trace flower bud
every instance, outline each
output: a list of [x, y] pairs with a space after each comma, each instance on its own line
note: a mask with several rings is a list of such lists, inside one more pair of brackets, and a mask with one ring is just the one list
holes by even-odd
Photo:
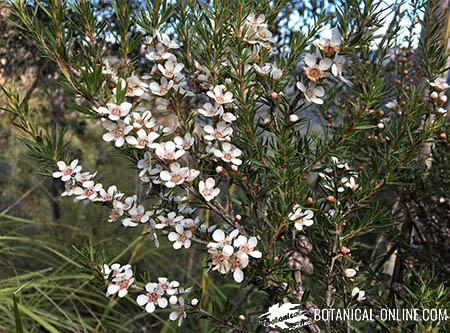
[[279, 257], [277, 256], [274, 257], [274, 262], [278, 262], [279, 261]]
[[298, 121], [299, 117], [297, 115], [293, 114], [292, 113], [289, 117], [289, 121], [293, 123], [297, 121]]
[[334, 202], [335, 201], [335, 197], [331, 195], [327, 197], [327, 200], [331, 202]]
[[271, 95], [274, 99], [278, 98], [279, 94], [277, 92], [273, 91], [272, 91]]
[[196, 306], [198, 305], [199, 301], [197, 298], [194, 298], [193, 300], [192, 298], [191, 305], [195, 307]]
[[238, 320], [245, 321], [246, 320], [245, 316], [241, 314], [241, 316], [240, 314], [238, 318], [240, 319]]
[[313, 202], [313, 201], [312, 197], [308, 197], [307, 199], [307, 203], [312, 204]]
[[439, 96], [437, 92], [433, 91], [430, 95], [430, 98], [435, 100], [439, 98]]
[[377, 126], [379, 129], [383, 129], [384, 128], [384, 124], [380, 122], [380, 124], [379, 122]]
[[343, 246], [340, 248], [340, 251], [344, 254], [348, 254], [350, 251], [347, 247]]
[[236, 172], [238, 170], [238, 166], [235, 165], [231, 165], [231, 170]]
[[270, 118], [266, 118], [265, 120], [264, 118], [264, 124], [267, 125], [271, 122], [271, 119]]
[[438, 108], [437, 111], [439, 114], [446, 114], [447, 112], [447, 110], [443, 108]]
[[351, 278], [356, 275], [356, 270], [352, 269], [353, 268], [349, 268], [344, 270], [344, 274], [346, 277]]
[[439, 100], [443, 103], [446, 103], [447, 101], [447, 96], [443, 93], [442, 92], [439, 96]]
[[231, 142], [231, 138], [227, 136], [225, 139], [226, 142]]
[[218, 174], [223, 173], [224, 169], [222, 166], [217, 166], [216, 169], [216, 171]]
[[239, 221], [242, 219], [241, 215], [237, 214], [236, 216], [235, 214], [235, 218], [238, 222]]
[[441, 133], [440, 136], [442, 139], [446, 139], [447, 137], [446, 133]]

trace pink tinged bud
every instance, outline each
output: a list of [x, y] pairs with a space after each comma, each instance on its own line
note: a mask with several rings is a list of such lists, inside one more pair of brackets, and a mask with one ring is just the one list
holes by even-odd
[[297, 121], [298, 121], [299, 117], [297, 115], [293, 114], [292, 113], [289, 117], [289, 121], [293, 123]]
[[241, 215], [237, 214], [236, 216], [235, 214], [235, 218], [238, 222], [239, 221], [242, 219]]
[[335, 197], [331, 195], [327, 197], [327, 200], [331, 202], [334, 202], [335, 201]]
[[440, 197], [439, 202], [439, 203], [443, 204], [441, 203], [445, 203], [446, 199], [444, 197]]
[[390, 139], [387, 135], [385, 138], [386, 141], [390, 141]]
[[384, 115], [384, 111], [379, 111], [380, 115]]
[[384, 124], [382, 123], [380, 123], [376, 126], [380, 129], [383, 129], [384, 128]]
[[447, 137], [446, 133], [441, 133], [440, 136], [442, 139], [446, 139]]
[[340, 248], [340, 251], [344, 254], [348, 254], [350, 251], [347, 247], [343, 246]]
[[279, 257], [277, 256], [274, 257], [274, 262], [278, 262], [279, 261]]
[[234, 165], [232, 165], [231, 168], [231, 170], [236, 172], [238, 170], [238, 166]]
[[442, 103], [446, 103], [447, 99], [447, 96], [445, 95], [441, 95], [440, 97], [439, 95], [439, 99]]
[[261, 241], [261, 237], [258, 235], [256, 236], [258, 241]]
[[245, 316], [241, 314], [238, 318], [240, 319], [238, 320], [245, 321], [246, 320]]
[[197, 298], [194, 298], [193, 300], [192, 298], [191, 305], [195, 307], [196, 306], [198, 305], [199, 301]]
[[272, 97], [276, 99], [277, 97], [278, 99], [279, 94], [277, 92], [273, 91], [271, 94]]
[[433, 91], [430, 95], [431, 98], [435, 100], [438, 99], [439, 96], [437, 92]]
[[227, 142], [231, 142], [231, 138], [230, 137], [226, 137], [225, 140]]
[[313, 201], [312, 197], [308, 197], [307, 200], [308, 203], [311, 204], [313, 203]]
[[223, 173], [224, 169], [222, 166], [217, 166], [216, 169], [216, 171], [218, 174]]
[[329, 122], [328, 127], [332, 127], [332, 124], [330, 123]]
[[398, 111], [397, 113], [400, 117], [402, 115], [402, 111]]
[[264, 124], [267, 125], [271, 122], [271, 119], [270, 118], [266, 118], [264, 121]]

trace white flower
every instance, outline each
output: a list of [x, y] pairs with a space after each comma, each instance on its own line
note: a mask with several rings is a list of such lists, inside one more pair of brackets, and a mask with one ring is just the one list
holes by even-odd
[[344, 64], [343, 62], [343, 58], [342, 56], [336, 55], [333, 62], [331, 69], [332, 74], [336, 77], [342, 77], [343, 73]]
[[191, 246], [191, 242], [190, 238], [192, 237], [192, 232], [189, 230], [184, 230], [184, 226], [178, 223], [175, 227], [176, 232], [170, 232], [168, 236], [168, 239], [173, 242], [173, 248], [175, 249], [179, 249], [184, 246], [185, 248], [189, 248]]
[[233, 130], [231, 127], [227, 127], [226, 123], [221, 121], [217, 125], [216, 129], [214, 129], [212, 125], [207, 125], [204, 127], [204, 131], [208, 134], [203, 137], [207, 140], [210, 141], [216, 140], [223, 141], [227, 139], [232, 134]]
[[158, 280], [159, 287], [166, 292], [167, 295], [174, 295], [177, 291], [178, 286], [179, 288], [180, 283], [177, 281], [173, 281], [169, 282], [167, 278], [163, 277], [159, 277]]
[[134, 146], [139, 149], [143, 149], [146, 147], [150, 147], [155, 139], [159, 137], [160, 135], [154, 131], [150, 131], [148, 134], [145, 129], [141, 129], [137, 131], [137, 137], [131, 136], [127, 136], [126, 139], [127, 143]]
[[162, 64], [158, 64], [158, 68], [161, 73], [166, 77], [170, 79], [174, 77], [176, 74], [181, 72], [185, 65], [177, 63], [171, 60], [167, 60], [163, 67], [163, 65]]
[[233, 149], [232, 145], [227, 142], [225, 142], [222, 146], [222, 151], [218, 149], [214, 149], [213, 151], [215, 156], [219, 157], [220, 158], [224, 161], [228, 163], [232, 163], [236, 165], [241, 165], [243, 161], [237, 158], [238, 157], [243, 153], [240, 149], [236, 148]]
[[159, 223], [155, 225], [155, 228], [158, 229], [163, 229], [167, 227], [175, 225], [184, 220], [184, 217], [181, 215], [177, 216], [176, 213], [177, 212], [171, 212], [167, 214], [167, 217], [163, 216], [158, 216], [158, 219], [163, 223]]
[[247, 16], [246, 20], [246, 24], [247, 24], [254, 27], [265, 26], [266, 26], [265, 22], [265, 18], [264, 14], [260, 14], [257, 18], [253, 13], [251, 13]]
[[430, 86], [434, 87], [438, 91], [447, 89], [450, 87], [444, 78], [436, 78], [432, 83], [431, 81]]
[[236, 120], [237, 118], [236, 116], [229, 112], [225, 113], [222, 117], [222, 120], [227, 123], [230, 123]]
[[244, 278], [244, 274], [242, 270], [243, 268], [247, 267], [249, 261], [246, 253], [240, 251], [232, 254], [230, 258], [231, 270], [234, 272], [233, 275], [234, 280], [238, 283], [242, 282]]
[[[315, 82], [316, 81], [323, 77], [324, 77], [324, 71], [328, 70], [331, 66], [332, 64], [332, 60], [328, 58], [325, 58], [321, 59], [318, 55], [312, 54], [306, 54], [304, 61], [307, 66], [304, 69], [306, 75], [310, 80]], [[318, 58], [319, 59], [320, 59], [318, 65], [317, 62]]]
[[167, 52], [163, 44], [159, 43], [158, 43], [155, 48], [151, 48], [151, 52], [147, 53], [145, 57], [151, 61], [158, 61], [165, 60], [169, 59], [173, 61], [176, 61], [176, 57], [171, 53]]
[[324, 88], [313, 83], [309, 83], [308, 87], [305, 87], [302, 82], [297, 82], [297, 88], [304, 93], [305, 96], [308, 101], [317, 104], [323, 104], [323, 100], [318, 97], [323, 97], [325, 93]]
[[186, 176], [185, 181], [189, 182], [193, 181], [196, 177], [197, 178], [200, 173], [200, 171], [195, 169], [189, 169], [189, 171], [187, 175]]
[[161, 180], [165, 181], [165, 186], [169, 188], [172, 188], [184, 182], [185, 178], [189, 172], [189, 168], [185, 167], [181, 168], [179, 163], [174, 162], [176, 163], [171, 163], [169, 167], [170, 171], [165, 170], [161, 171], [160, 176]]
[[148, 87], [148, 85], [142, 81], [135, 75], [133, 73], [127, 80], [127, 85], [126, 96], [129, 97], [143, 97]]
[[111, 274], [111, 278], [113, 278], [124, 271], [132, 267], [128, 264], [123, 266], [117, 263], [115, 263], [110, 267], [106, 264], [104, 264], [101, 270], [101, 271], [104, 275], [104, 279], [108, 279], [110, 274]]
[[239, 235], [237, 239], [234, 240], [233, 246], [238, 249], [242, 252], [252, 257], [257, 258], [261, 258], [263, 254], [259, 251], [254, 249], [257, 245], [257, 238], [255, 237], [250, 237], [247, 241], [247, 237], [243, 236], [244, 235]]
[[194, 141], [194, 139], [190, 133], [186, 133], [183, 137], [178, 136], [173, 139], [174, 143], [175, 143], [177, 148], [187, 150], [193, 145]]
[[199, 191], [206, 201], [210, 201], [216, 197], [220, 192], [220, 188], [214, 188], [215, 184], [215, 180], [213, 178], [209, 178], [205, 181], [207, 182], [201, 181], [199, 183]]
[[175, 311], [171, 312], [169, 316], [170, 320], [174, 321], [178, 319], [178, 326], [180, 327], [184, 318], [186, 318], [186, 314], [184, 304], [184, 300], [181, 296], [178, 300], [179, 305], [178, 306], [174, 306], [172, 307], [176, 310]]
[[221, 274], [225, 274], [231, 269], [230, 256], [234, 253], [232, 252], [226, 251], [229, 250], [233, 251], [233, 248], [230, 246], [222, 249], [214, 247], [209, 247], [208, 251], [211, 255], [211, 260], [212, 270], [218, 270]]
[[117, 193], [117, 187], [113, 185], [109, 187], [107, 191], [105, 191], [102, 187], [99, 192], [99, 198], [96, 200], [101, 201], [112, 201]]
[[91, 174], [88, 172], [79, 173], [81, 172], [77, 173], [76, 172], [74, 179], [75, 177], [76, 182], [83, 183], [87, 181], [93, 179], [91, 178], [95, 177], [96, 173], [92, 174]]
[[202, 106], [204, 107], [197, 110], [200, 114], [201, 114], [206, 117], [213, 117], [218, 115], [222, 115], [224, 111], [223, 110], [223, 106], [215, 102], [213, 106], [211, 103], [207, 103]]
[[59, 171], [55, 172], [51, 175], [55, 178], [60, 178], [61, 176], [61, 180], [65, 182], [69, 180], [72, 176], [72, 175], [77, 173], [81, 171], [82, 167], [78, 165], [78, 161], [79, 160], [75, 159], [68, 165], [63, 161], [58, 161], [57, 164]]
[[116, 121], [118, 122], [113, 122], [109, 120], [105, 120], [103, 123], [103, 127], [109, 131], [109, 133], [105, 133], [103, 136], [103, 140], [110, 142], [114, 140], [115, 142], [115, 146], [118, 147], [122, 147], [125, 141], [124, 136], [126, 135], [132, 130], [133, 126], [129, 125], [127, 125], [124, 121], [120, 120]]
[[281, 69], [278, 68], [274, 65], [272, 65], [271, 73], [270, 75], [273, 80], [279, 80], [282, 76], [283, 73]]
[[176, 146], [174, 142], [170, 141], [167, 142], [163, 143], [162, 143], [156, 146], [155, 152], [158, 156], [158, 157], [167, 161], [173, 160], [177, 160], [179, 158], [184, 155], [185, 151], [182, 149], [176, 150]]
[[144, 153], [144, 158], [138, 161], [137, 167], [143, 170], [139, 173], [139, 177], [142, 177], [150, 168], [151, 170], [151, 155], [149, 152], [145, 152], [147, 153]]
[[395, 109], [396, 107], [396, 103], [392, 102], [391, 100], [390, 102], [386, 103], [385, 106], [390, 109]]
[[314, 213], [310, 210], [303, 211], [300, 207], [299, 205], [295, 205], [293, 209], [295, 210], [289, 214], [289, 219], [292, 221], [296, 221], [294, 225], [296, 229], [300, 231], [302, 230], [304, 226], [310, 226], [314, 223], [313, 218]]
[[76, 187], [73, 192], [76, 196], [77, 195], [76, 199], [80, 200], [87, 199], [92, 200], [96, 199], [98, 193], [102, 188], [102, 184], [95, 184], [94, 181], [87, 181], [83, 183], [82, 182], [82, 187]]
[[233, 102], [233, 94], [230, 92], [225, 92], [224, 94], [223, 89], [224, 91], [225, 87], [224, 85], [218, 85], [212, 90], [214, 91], [208, 91], [207, 94], [210, 98], [214, 99], [217, 103], [221, 104], [225, 104]]
[[355, 276], [356, 274], [356, 270], [351, 268], [346, 269], [344, 271], [344, 275], [349, 278], [351, 278]]
[[229, 255], [231, 255], [234, 251], [233, 247], [231, 246], [233, 243], [233, 239], [239, 234], [239, 230], [236, 229], [232, 231], [229, 235], [226, 235], [224, 231], [220, 229], [216, 229], [213, 234], [212, 237], [215, 242], [209, 242], [207, 246], [208, 247], [220, 248], [224, 248], [225, 253]]
[[344, 177], [341, 179], [341, 183], [346, 187], [349, 188], [354, 191], [357, 189], [358, 189], [359, 185], [356, 182], [356, 181], [355, 177], [351, 176], [349, 177]]
[[341, 48], [342, 38], [342, 37], [338, 29], [333, 29], [331, 32], [331, 39], [326, 38], [322, 38], [317, 42], [314, 43], [317, 47], [323, 51], [326, 55], [330, 56], [334, 54], [339, 52]]
[[[135, 130], [138, 130], [144, 127], [147, 128], [151, 128], [155, 126], [155, 122], [152, 118], [152, 115], [150, 111], [143, 111], [142, 113], [140, 112], [133, 112], [132, 115], [133, 122], [132, 120], [132, 125]], [[130, 118], [130, 122], [131, 124], [131, 120]]]
[[178, 49], [179, 47], [179, 45], [172, 41], [171, 40], [169, 36], [167, 34], [163, 33], [156, 32], [156, 35], [165, 48], [170, 49]]
[[107, 102], [106, 107], [99, 107], [96, 111], [104, 115], [108, 115], [108, 118], [114, 121], [118, 120], [121, 118], [127, 116], [130, 111], [132, 107], [132, 103], [124, 102], [119, 105], [117, 105], [113, 103], [108, 103]]
[[131, 216], [132, 219], [139, 222], [144, 223], [148, 221], [150, 217], [151, 212], [146, 212], [144, 207], [141, 205], [134, 205], [128, 212]]
[[162, 96], [166, 95], [169, 90], [173, 87], [173, 82], [172, 80], [168, 81], [167, 80], [164, 76], [162, 79], [161, 77], [161, 83], [153, 82], [149, 85], [151, 92], [156, 95]]
[[161, 297], [164, 295], [164, 291], [159, 286], [157, 283], [146, 283], [145, 289], [148, 293], [139, 295], [136, 300], [141, 307], [145, 305], [145, 309], [149, 314], [155, 311], [157, 304], [161, 308], [166, 308], [168, 304], [167, 298]]
[[341, 169], [350, 170], [348, 163], [341, 163], [337, 157], [333, 156], [331, 156], [331, 162], [336, 165], [337, 168]]
[[132, 285], [134, 281], [132, 269], [128, 268], [122, 273], [122, 272], [115, 275], [108, 287], [107, 290], [106, 296], [110, 296], [115, 294], [118, 293], [118, 296], [121, 298], [127, 295], [128, 291], [128, 288]]
[[365, 292], [357, 287], [356, 287], [352, 290], [351, 294], [353, 298], [357, 295], [357, 300], [358, 302], [362, 301], [366, 299], [365, 294]]
[[261, 68], [259, 65], [255, 64], [253, 66], [258, 74], [264, 76], [270, 73], [271, 71], [271, 64], [267, 63]]

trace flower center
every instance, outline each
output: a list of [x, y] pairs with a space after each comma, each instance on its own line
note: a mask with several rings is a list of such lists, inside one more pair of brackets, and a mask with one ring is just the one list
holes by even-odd
[[73, 169], [71, 167], [67, 167], [64, 171], [64, 175], [71, 175], [73, 173]]
[[123, 136], [124, 134], [124, 129], [120, 127], [116, 127], [118, 128], [115, 128], [113, 132], [116, 138], [119, 138]]
[[159, 295], [155, 292], [151, 292], [153, 293], [148, 293], [147, 295], [149, 299], [149, 302], [156, 303], [158, 301], [159, 297]]
[[202, 192], [204, 196], [210, 196], [212, 193], [212, 189], [206, 188], [202, 190]]
[[230, 153], [228, 152], [224, 154], [224, 157], [225, 159], [230, 161], [231, 159], [232, 161], [233, 155]]

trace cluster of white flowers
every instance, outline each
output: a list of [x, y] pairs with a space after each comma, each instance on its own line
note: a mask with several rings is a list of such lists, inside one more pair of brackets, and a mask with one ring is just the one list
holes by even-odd
[[236, 229], [227, 235], [222, 229], [218, 229], [213, 232], [212, 237], [215, 242], [207, 243], [208, 251], [211, 255], [211, 261], [209, 265], [212, 270], [218, 270], [221, 274], [226, 274], [230, 271], [233, 272], [233, 277], [236, 282], [239, 283], [243, 282], [244, 276], [242, 269], [248, 266], [249, 261], [249, 257], [258, 258], [262, 258], [262, 253], [255, 249], [257, 245], [257, 241], [256, 237], [252, 237], [248, 238], [242, 235], [239, 235], [239, 231]]
[[446, 81], [444, 78], [437, 78], [433, 82], [429, 83], [433, 90], [430, 94], [430, 98], [436, 103], [436, 109], [437, 113], [442, 115], [445, 117], [447, 114], [447, 109], [443, 106], [447, 101], [447, 96], [445, 92], [450, 86]]
[[[358, 175], [355, 171], [351, 170], [348, 163], [341, 163], [337, 157], [331, 155], [330, 161], [333, 167], [334, 168], [327, 168], [322, 172], [319, 173], [319, 175], [324, 181], [323, 187], [328, 190], [334, 194], [335, 191], [341, 193], [345, 191], [345, 189], [349, 189], [355, 192], [359, 187], [358, 182], [357, 184]], [[340, 177], [338, 182], [335, 181], [335, 177]], [[342, 172], [334, 172], [340, 170]], [[341, 174], [344, 173], [344, 175]]]
[[346, 81], [342, 75], [344, 65], [342, 56], [338, 55], [341, 49], [342, 37], [337, 29], [333, 29], [331, 32], [331, 39], [322, 38], [317, 42], [314, 43], [317, 49], [315, 53], [309, 53], [305, 55], [304, 62], [305, 64], [304, 71], [310, 83], [305, 84], [301, 82], [297, 82], [297, 88], [303, 93], [306, 100], [316, 104], [323, 104], [323, 100], [322, 98], [325, 94], [324, 88], [320, 85], [320, 81], [328, 77], [329, 75], [328, 71], [331, 71], [334, 76]]
[[[144, 207], [137, 203], [137, 195], [127, 196], [118, 190], [116, 186], [111, 186], [106, 190], [101, 183], [95, 183], [93, 180], [96, 174], [91, 174], [87, 172], [81, 173], [82, 167], [78, 164], [78, 160], [74, 160], [68, 165], [63, 161], [56, 162], [59, 170], [51, 175], [65, 182], [65, 190], [61, 196], [70, 196], [75, 195], [77, 200], [88, 200], [94, 202], [109, 202], [111, 209], [111, 213], [108, 222], [114, 222], [123, 216], [122, 225], [129, 227], [134, 227], [141, 223], [146, 223], [150, 221], [150, 216], [152, 216], [152, 212], [146, 211]], [[153, 230], [153, 226], [150, 223], [150, 226]]]
[[186, 317], [185, 306], [183, 295], [190, 292], [192, 288], [183, 289], [178, 281], [170, 281], [164, 277], [159, 277], [157, 282], [150, 282], [145, 285], [145, 289], [146, 293], [138, 295], [136, 302], [141, 306], [145, 306], [146, 312], [151, 313], [155, 311], [157, 306], [161, 308], [165, 308], [169, 305], [174, 311], [170, 313], [169, 318], [173, 321], [178, 320], [178, 325], [181, 326], [182, 320]]
[[108, 285], [107, 289], [106, 296], [110, 296], [116, 294], [121, 298], [127, 295], [129, 287], [134, 283], [133, 272], [131, 269], [131, 265], [128, 264], [123, 266], [117, 263], [110, 266], [104, 264], [101, 271], [104, 275], [104, 278], [108, 281]]

